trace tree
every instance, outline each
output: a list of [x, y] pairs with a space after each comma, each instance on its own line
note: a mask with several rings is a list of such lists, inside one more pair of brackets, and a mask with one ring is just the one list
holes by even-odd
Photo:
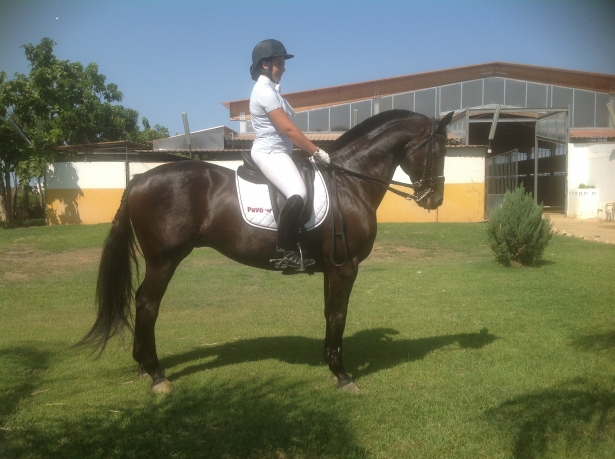
[[506, 266], [516, 263], [523, 265], [532, 265], [539, 261], [552, 236], [551, 231], [551, 222], [547, 216], [544, 220], [542, 215], [543, 207], [535, 204], [532, 197], [522, 186], [511, 192], [507, 191], [501, 206], [491, 213], [487, 227], [487, 233], [491, 248], [498, 261]]
[[[91, 63], [84, 67], [81, 63], [58, 59], [53, 53], [54, 41], [44, 37], [38, 45], [27, 44], [23, 47], [31, 68], [29, 75], [15, 74], [14, 79], [6, 82], [6, 74], [0, 71], [0, 168], [0, 193], [6, 217], [6, 226], [14, 225], [15, 210], [12, 205], [16, 195], [11, 193], [11, 173], [15, 178], [15, 183], [27, 183], [31, 178], [44, 176], [48, 163], [58, 159], [60, 155], [55, 149], [58, 145], [62, 145], [122, 140], [145, 142], [168, 135], [168, 129], [158, 125], [151, 129], [147, 120], [143, 117], [144, 131], [140, 131], [137, 111], [118, 104], [124, 96], [113, 83], [105, 84], [106, 77], [100, 73], [97, 64]], [[20, 138], [19, 131], [23, 131], [31, 144]]]
[[143, 131], [132, 132], [129, 136], [129, 140], [139, 143], [145, 144], [154, 140], [166, 137], [169, 137], [169, 132], [167, 128], [157, 124], [151, 129], [149, 122], [147, 118], [143, 117], [142, 122], [144, 129]]

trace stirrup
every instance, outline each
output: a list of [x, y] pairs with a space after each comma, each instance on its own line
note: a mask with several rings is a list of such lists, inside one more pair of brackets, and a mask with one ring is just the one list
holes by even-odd
[[293, 251], [286, 250], [282, 249], [276, 249], [282, 253], [282, 258], [270, 259], [270, 262], [273, 262], [276, 269], [283, 269], [292, 268], [300, 272], [304, 272], [306, 267], [311, 266], [315, 264], [315, 260], [303, 257], [303, 253], [299, 244], [298, 245], [299, 254]]

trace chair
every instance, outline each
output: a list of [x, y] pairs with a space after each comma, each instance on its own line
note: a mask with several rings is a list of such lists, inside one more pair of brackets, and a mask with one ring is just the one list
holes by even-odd
[[615, 202], [607, 202], [605, 206], [605, 221], [613, 221], [614, 219], [614, 210]]

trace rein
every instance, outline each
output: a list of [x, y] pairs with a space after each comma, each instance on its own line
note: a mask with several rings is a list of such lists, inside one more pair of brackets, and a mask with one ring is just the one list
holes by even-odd
[[[431, 177], [433, 162], [433, 142], [436, 137], [442, 137], [435, 133], [435, 120], [432, 120], [432, 130], [430, 136], [412, 149], [405, 157], [411, 156], [429, 142], [431, 142], [429, 151], [426, 156], [424, 172], [421, 180], [411, 184], [390, 180], [384, 180], [358, 173], [337, 165], [331, 164], [324, 166], [331, 170], [333, 178], [336, 178], [335, 171], [373, 183], [377, 184], [386, 188], [393, 193], [403, 197], [408, 200], [420, 201], [431, 192], [431, 185], [439, 182], [444, 182], [444, 176]], [[389, 186], [395, 185], [413, 189], [414, 190], [423, 188], [427, 181], [430, 186], [419, 195], [406, 193]], [[425, 176], [429, 173], [429, 177]]]
[[[333, 205], [330, 213], [332, 245], [330, 256], [332, 263], [338, 267], [343, 265], [347, 262], [348, 249], [345, 224], [339, 201], [339, 196], [337, 192], [337, 178], [336, 171], [352, 177], [355, 177], [381, 186], [387, 189], [387, 190], [408, 200], [419, 202], [432, 192], [433, 183], [444, 182], [444, 176], [432, 177], [434, 149], [435, 137], [444, 137], [436, 133], [436, 120], [432, 118], [430, 136], [424, 140], [407, 153], [405, 158], [410, 157], [429, 142], [430, 144], [428, 153], [426, 154], [422, 178], [415, 183], [409, 184], [392, 180], [384, 180], [358, 173], [337, 165], [331, 164], [324, 166], [331, 171], [330, 191], [331, 189], [331, 203], [334, 195], [336, 197], [338, 218], [340, 222], [340, 233], [335, 233], [335, 222]], [[344, 248], [344, 260], [340, 263], [336, 262], [335, 258], [336, 246], [336, 235], [341, 237]], [[396, 185], [414, 189], [414, 194], [410, 194], [391, 187], [390, 185]], [[417, 190], [421, 190], [428, 182], [428, 186], [423, 189], [421, 193], [417, 195]], [[393, 126], [392, 125], [378, 132], [378, 134]]]

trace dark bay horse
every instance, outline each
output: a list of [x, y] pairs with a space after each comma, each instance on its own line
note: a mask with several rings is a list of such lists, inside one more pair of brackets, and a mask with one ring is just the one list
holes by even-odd
[[[270, 260], [276, 253], [276, 232], [253, 227], [244, 222], [238, 202], [234, 171], [200, 161], [181, 161], [160, 166], [135, 177], [127, 186], [103, 249], [96, 290], [97, 317], [91, 329], [79, 344], [92, 344], [103, 350], [109, 339], [125, 327], [133, 329], [132, 302], [135, 306], [133, 355], [142, 373], [152, 377], [152, 388], [156, 393], [169, 392], [171, 387], [160, 366], [155, 345], [155, 326], [161, 300], [178, 265], [196, 247], [210, 247], [236, 261], [257, 268], [274, 269]], [[339, 171], [331, 180], [331, 169], [320, 167], [335, 185], [337, 196], [332, 196], [331, 203], [338, 205], [333, 217], [305, 235], [304, 248], [316, 262], [312, 269], [324, 275], [324, 313], [326, 321], [324, 357], [340, 389], [352, 392], [359, 391], [343, 366], [342, 343], [349, 298], [361, 262], [370, 254], [377, 232], [376, 211], [387, 190], [380, 185]], [[405, 110], [391, 110], [371, 117], [338, 138], [329, 149], [332, 164], [383, 181], [390, 181], [398, 165], [409, 175], [413, 183], [419, 182], [423, 197], [417, 202], [422, 208], [434, 209], [441, 205], [443, 197], [443, 180], [431, 180], [443, 176], [446, 128], [452, 117], [452, 112], [438, 122]], [[145, 276], [135, 293], [133, 285], [133, 267], [136, 263], [136, 235], [145, 263]], [[344, 244], [332, 239], [340, 239], [340, 230], [346, 234]]]

